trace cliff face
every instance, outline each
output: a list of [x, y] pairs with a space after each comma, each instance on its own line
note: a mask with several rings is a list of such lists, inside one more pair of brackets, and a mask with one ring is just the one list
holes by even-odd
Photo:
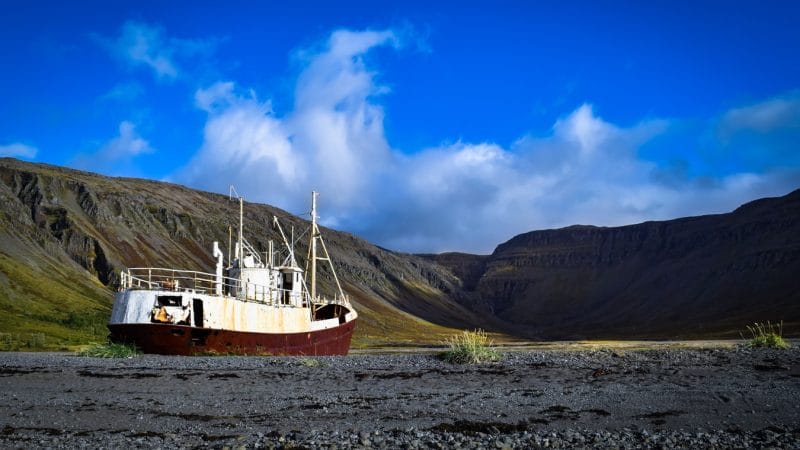
[[486, 262], [486, 268], [473, 290], [490, 305], [498, 317], [524, 328], [527, 335], [559, 338], [606, 337], [663, 337], [738, 336], [735, 331], [756, 320], [785, 320], [790, 331], [800, 323], [800, 195], [800, 189], [784, 197], [760, 200], [747, 204], [728, 214], [697, 217], [611, 228], [580, 226], [522, 234], [499, 246]]
[[[70, 317], [91, 316], [92, 328], [65, 329], [59, 336], [79, 339], [88, 335], [102, 337], [110, 306], [120, 269], [127, 267], [164, 267], [212, 271], [211, 247], [214, 240], [227, 247], [230, 226], [237, 227], [238, 204], [221, 195], [197, 191], [173, 184], [134, 179], [112, 178], [53, 166], [25, 163], [11, 159], [0, 159], [0, 195], [3, 205], [0, 215], [0, 275], [0, 304], [12, 312], [0, 322], [0, 333], [33, 331], [53, 335], [53, 326], [64, 328]], [[450, 298], [449, 293], [459, 289], [458, 279], [445, 269], [423, 258], [386, 251], [346, 233], [324, 230], [324, 235], [345, 289], [353, 298], [361, 316], [356, 341], [366, 344], [391, 343], [414, 339], [440, 341], [446, 329], [435, 325], [462, 327], [480, 326], [483, 320]], [[269, 238], [281, 245], [279, 234], [270, 225], [273, 215], [278, 216], [287, 231], [293, 227], [297, 236], [309, 227], [307, 222], [267, 205], [245, 203], [244, 228], [248, 240], [259, 250], [267, 250]], [[320, 273], [321, 292], [332, 292], [333, 284], [326, 266]], [[307, 250], [305, 241], [295, 247], [296, 254], [304, 256]], [[69, 295], [52, 292], [55, 285], [61, 285]]]

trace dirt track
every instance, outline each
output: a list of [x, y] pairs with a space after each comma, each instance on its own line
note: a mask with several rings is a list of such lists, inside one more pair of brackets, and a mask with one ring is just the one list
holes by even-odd
[[333, 358], [215, 357], [178, 357], [146, 356], [121, 360], [105, 360], [61, 354], [0, 353], [0, 447], [73, 446], [127, 447], [142, 446], [302, 445], [312, 447], [333, 442], [336, 446], [415, 447], [473, 445], [524, 447], [539, 445], [581, 445], [662, 446], [727, 445], [800, 447], [800, 349], [784, 351], [754, 351], [745, 349], [618, 351], [539, 351], [507, 353], [502, 363], [476, 366], [450, 365], [431, 355], [361, 355]]

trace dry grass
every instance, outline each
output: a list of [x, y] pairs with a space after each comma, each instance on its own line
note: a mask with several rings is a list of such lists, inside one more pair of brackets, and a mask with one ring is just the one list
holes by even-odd
[[499, 361], [501, 358], [501, 354], [491, 347], [493, 343], [482, 329], [471, 331], [465, 331], [452, 337], [446, 341], [449, 349], [441, 354], [442, 359], [452, 363], [465, 364], [476, 364]]
[[124, 344], [109, 342], [101, 344], [92, 344], [86, 348], [78, 352], [77, 351], [78, 356], [108, 358], [131, 358], [141, 354], [139, 350], [133, 345]]
[[765, 323], [759, 323], [757, 322], [750, 326], [746, 327], [753, 337], [746, 344], [752, 348], [769, 348], [786, 349], [790, 345], [782, 338], [783, 330], [783, 324], [782, 320], [779, 324], [774, 325], [768, 321]]
[[316, 358], [308, 357], [303, 357], [298, 359], [298, 362], [303, 366], [312, 368], [321, 367], [327, 367], [328, 364], [324, 361], [320, 359]]

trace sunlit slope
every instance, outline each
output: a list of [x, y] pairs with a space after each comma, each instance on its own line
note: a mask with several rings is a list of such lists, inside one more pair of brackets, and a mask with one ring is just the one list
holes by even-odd
[[[210, 253], [213, 241], [219, 241], [222, 248], [227, 248], [230, 226], [236, 226], [237, 205], [226, 196], [193, 190], [178, 185], [137, 179], [112, 178], [53, 166], [34, 164], [0, 158], [0, 193], [3, 203], [0, 219], [0, 281], [3, 312], [0, 327], [6, 341], [29, 339], [19, 333], [44, 333], [48, 346], [101, 339], [121, 268], [151, 266], [211, 271], [213, 263]], [[419, 257], [390, 252], [346, 233], [323, 230], [327, 245], [337, 265], [336, 269], [361, 316], [353, 345], [440, 342], [449, 327], [483, 326], [483, 321], [444, 293], [459, 290], [459, 280], [445, 269]], [[305, 221], [267, 205], [245, 203], [244, 225], [248, 240], [259, 250], [266, 250], [269, 238], [281, 243], [278, 233], [268, 225], [276, 214], [287, 228], [294, 227], [299, 234], [309, 226]], [[320, 273], [321, 292], [332, 292], [333, 285], [328, 268], [323, 266]], [[301, 242], [294, 251], [301, 256], [306, 254], [306, 242]]]

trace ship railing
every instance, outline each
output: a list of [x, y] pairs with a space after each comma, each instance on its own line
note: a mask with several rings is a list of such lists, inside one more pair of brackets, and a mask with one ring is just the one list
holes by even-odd
[[333, 298], [322, 297], [318, 296], [312, 299], [312, 303], [316, 305], [322, 305], [333, 304], [343, 306], [350, 308], [351, 304], [348, 296], [345, 295], [344, 297], [338, 295]]
[[120, 290], [137, 289], [157, 290], [177, 292], [193, 292], [216, 296], [226, 295], [244, 300], [278, 306], [308, 306], [304, 296], [299, 292], [255, 283], [243, 282], [236, 278], [222, 277], [219, 284], [216, 274], [196, 271], [161, 268], [131, 268], [126, 270], [122, 270], [120, 275]]

